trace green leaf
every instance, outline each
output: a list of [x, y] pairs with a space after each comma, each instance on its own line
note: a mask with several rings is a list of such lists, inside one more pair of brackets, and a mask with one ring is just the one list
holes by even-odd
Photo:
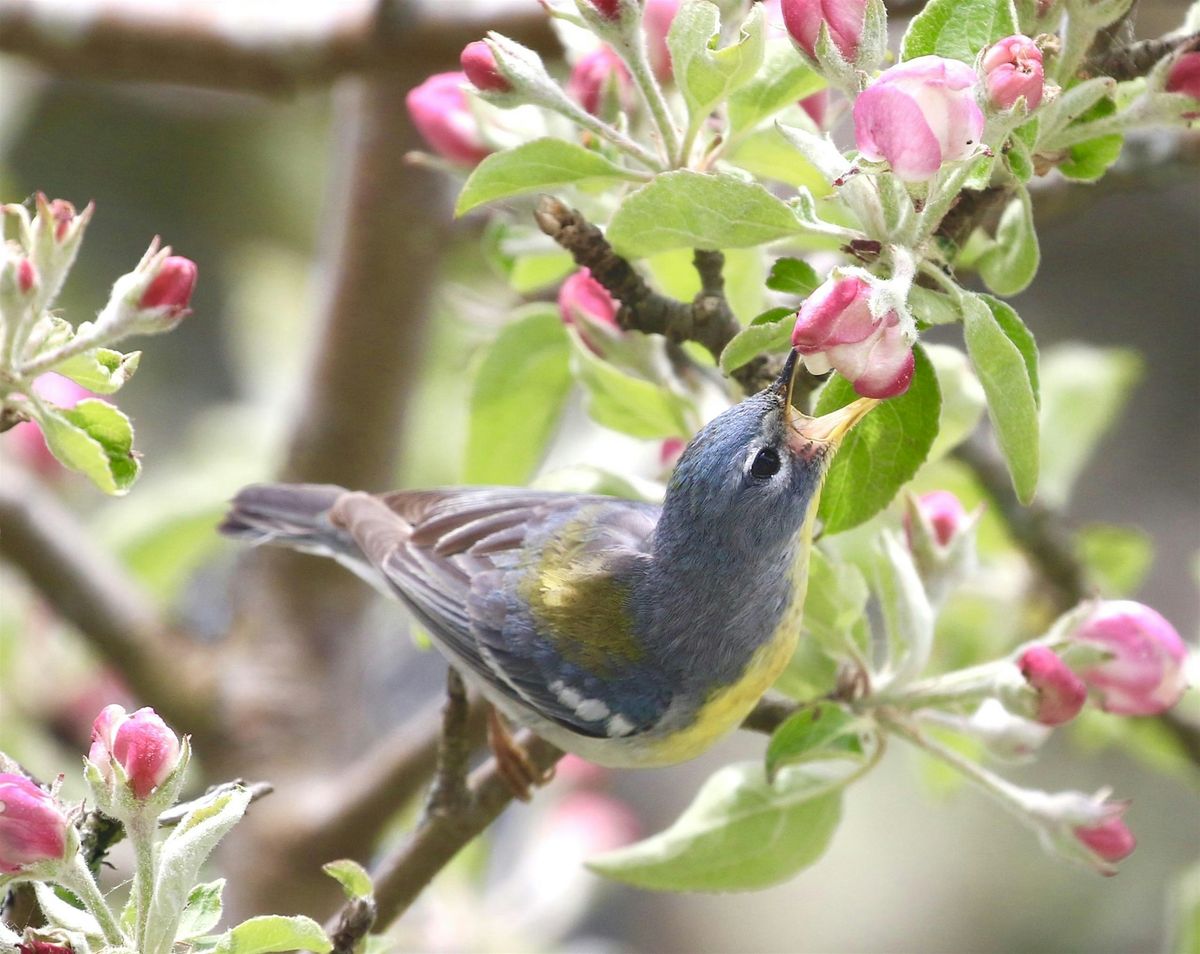
[[350, 859], [342, 859], [322, 865], [322, 871], [339, 882], [349, 900], [368, 898], [373, 895], [374, 887], [369, 873], [358, 863]]
[[570, 343], [560, 318], [555, 311], [540, 309], [504, 327], [489, 349], [477, 373], [471, 393], [464, 477], [469, 483], [524, 484], [541, 461], [547, 443], [554, 430], [571, 385], [569, 365]]
[[1037, 356], [1032, 337], [1011, 308], [991, 297], [971, 295], [964, 299], [964, 334], [967, 350], [988, 400], [988, 412], [1007, 463], [1018, 498], [1024, 504], [1032, 500], [1037, 487], [1039, 463], [1039, 432], [1037, 391], [1036, 368]]
[[132, 451], [133, 429], [130, 420], [116, 407], [101, 399], [85, 399], [69, 409], [46, 404], [39, 404], [36, 416], [49, 448], [57, 459], [66, 466], [84, 474], [104, 492], [114, 495], [122, 495], [130, 489], [140, 470], [140, 463]]
[[607, 237], [619, 253], [628, 257], [643, 257], [676, 248], [690, 248], [710, 250], [756, 246], [795, 234], [802, 229], [791, 209], [759, 184], [747, 182], [730, 174], [707, 175], [687, 170], [679, 170], [657, 176], [654, 181], [628, 196], [621, 204], [612, 218]]
[[788, 39], [769, 40], [763, 64], [753, 79], [730, 97], [728, 106], [731, 133], [735, 134], [752, 127], [769, 117], [826, 87], [827, 81], [803, 62]]
[[692, 803], [670, 828], [648, 839], [591, 860], [588, 867], [605, 876], [646, 889], [678, 891], [727, 891], [750, 890], [778, 884], [816, 861], [826, 849], [841, 818], [841, 794], [838, 789], [846, 777], [827, 770], [835, 762], [786, 767], [780, 771], [774, 783], [768, 782], [761, 763], [736, 763], [720, 769], [705, 782]]
[[1154, 561], [1154, 545], [1150, 536], [1138, 528], [1099, 524], [1092, 524], [1082, 528], [1075, 534], [1074, 547], [1077, 558], [1086, 567], [1089, 578], [1101, 595], [1107, 598], [1121, 598], [1134, 595], [1145, 579]]
[[767, 287], [772, 290], [804, 298], [809, 296], [821, 282], [811, 265], [800, 259], [785, 257], [775, 261], [766, 280]]
[[990, 289], [997, 294], [1009, 296], [1016, 294], [1028, 287], [1035, 275], [1040, 263], [1040, 252], [1029, 194], [1024, 185], [1019, 185], [1016, 195], [1009, 203], [1000, 219], [993, 245], [978, 260], [977, 267], [981, 276]]
[[920, 675], [928, 663], [933, 643], [935, 613], [909, 547], [903, 545], [895, 534], [886, 530], [877, 539], [878, 553], [874, 562], [874, 586], [886, 635], [887, 659], [886, 669], [891, 673], [890, 686], [900, 687]]
[[273, 952], [303, 950], [326, 954], [333, 946], [320, 924], [308, 917], [300, 915], [287, 917], [275, 915], [268, 915], [248, 919], [221, 936], [214, 949], [214, 954], [269, 954]]
[[[735, 143], [726, 157], [728, 162], [745, 170], [757, 177], [773, 180], [798, 188], [807, 188], [814, 196], [825, 197], [832, 192], [831, 180], [797, 150], [776, 125], [771, 125], [745, 136]], [[840, 243], [831, 237], [826, 243], [830, 249], [836, 249]]]
[[722, 49], [716, 49], [720, 36], [720, 12], [715, 5], [704, 0], [686, 0], [673, 18], [667, 38], [673, 77], [688, 106], [690, 123], [694, 126], [703, 121], [715, 105], [752, 79], [762, 63], [765, 50], [765, 24], [762, 10], [756, 5], [744, 22], [737, 41]]
[[620, 182], [640, 178], [599, 154], [574, 143], [559, 138], [543, 138], [491, 154], [476, 166], [464, 185], [456, 203], [455, 214], [460, 216], [485, 203], [526, 193], [585, 181]]
[[176, 942], [183, 941], [208, 933], [219, 923], [222, 913], [222, 895], [226, 879], [219, 879], [214, 881], [196, 886], [190, 892], [181, 916], [176, 936]]
[[955, 323], [961, 320], [962, 314], [957, 303], [945, 294], [915, 284], [910, 288], [908, 303], [915, 318], [919, 321], [931, 325]]
[[1076, 481], [1100, 442], [1116, 422], [1143, 374], [1144, 362], [1135, 351], [1119, 348], [1101, 348], [1083, 344], [1061, 344], [1047, 352], [1043, 359], [1041, 426], [1042, 463], [1040, 489], [1043, 499], [1050, 506], [1061, 507], [1068, 502]]
[[843, 658], [853, 638], [852, 629], [864, 616], [869, 593], [866, 581], [858, 567], [848, 562], [834, 562], [815, 546], [810, 553], [809, 579], [802, 624], [805, 633], [832, 655]]
[[[832, 463], [822, 492], [819, 510], [827, 534], [839, 533], [864, 522], [888, 505], [902, 486], [914, 475], [929, 453], [937, 434], [941, 399], [938, 384], [930, 361], [921, 346], [914, 346], [915, 369], [912, 383], [905, 394], [887, 400], [870, 412], [845, 438]], [[849, 403], [857, 397], [850, 382], [836, 375], [821, 391], [816, 408], [817, 415], [824, 415]]]
[[774, 778], [780, 766], [824, 759], [853, 759], [863, 757], [863, 747], [859, 732], [863, 721], [834, 702], [822, 702], [802, 709], [785, 720], [772, 734], [766, 753], [766, 771], [769, 778]]
[[[727, 344], [720, 357], [720, 368], [727, 374], [741, 367], [761, 353], [782, 351], [790, 346], [795, 311], [783, 308], [783, 314], [778, 316], [774, 321], [760, 322], [756, 319], [752, 324], [741, 331]], [[764, 315], [771, 314], [778, 310], [774, 309]]]
[[942, 398], [938, 435], [929, 453], [929, 461], [938, 460], [960, 444], [975, 430], [986, 408], [986, 396], [966, 356], [959, 348], [947, 345], [927, 344], [925, 350], [935, 369]]
[[984, 47], [997, 40], [1017, 33], [1017, 14], [1012, 0], [931, 0], [910, 23], [901, 44], [901, 60], [908, 60], [921, 56], [933, 54], [972, 63]]
[[[1124, 141], [1123, 134], [1115, 133], [1086, 140], [1068, 147], [1069, 158], [1058, 165], [1059, 171], [1068, 178], [1084, 181], [1097, 181], [1119, 157]], [[1112, 99], [1105, 98], [1099, 100], [1070, 127], [1106, 117], [1115, 113], [1117, 108]]]
[[98, 941], [103, 937], [102, 930], [93, 915], [69, 902], [60, 894], [64, 889], [56, 889], [50, 885], [42, 882], [34, 882], [33, 887], [40, 911], [50, 925], [67, 931], [76, 932]]
[[54, 371], [71, 379], [83, 387], [97, 394], [111, 394], [120, 389], [135, 373], [140, 362], [141, 352], [134, 352], [127, 354], [105, 348], [95, 348], [71, 357], [53, 367]]
[[573, 374], [586, 391], [588, 413], [597, 423], [616, 431], [640, 438], [655, 439], [675, 436], [688, 439], [692, 431], [688, 420], [691, 409], [687, 401], [659, 384], [627, 374], [594, 354], [572, 330], [570, 338], [572, 344], [571, 363]]

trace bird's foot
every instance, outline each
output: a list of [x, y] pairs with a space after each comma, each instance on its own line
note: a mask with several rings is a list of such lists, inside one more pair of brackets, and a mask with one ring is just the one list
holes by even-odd
[[554, 769], [550, 768], [544, 772], [534, 765], [527, 752], [513, 737], [502, 716], [495, 708], [491, 706], [488, 713], [487, 732], [488, 742], [496, 760], [498, 772], [508, 785], [516, 799], [526, 802], [531, 800], [533, 788], [547, 784], [554, 777]]

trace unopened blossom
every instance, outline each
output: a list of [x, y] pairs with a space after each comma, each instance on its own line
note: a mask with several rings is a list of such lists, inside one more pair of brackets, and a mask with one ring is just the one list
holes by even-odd
[[1016, 662], [1023, 677], [1036, 694], [1036, 703], [1031, 714], [1036, 721], [1044, 725], [1055, 726], [1069, 722], [1080, 712], [1087, 698], [1087, 686], [1055, 652], [1045, 646], [1035, 645], [1024, 651]]
[[826, 25], [833, 43], [845, 59], [852, 62], [856, 56], [863, 31], [867, 0], [781, 0], [782, 17], [787, 31], [793, 40], [810, 57], [816, 60], [816, 45], [822, 24]]
[[512, 89], [510, 82], [500, 72], [493, 52], [485, 41], [475, 41], [467, 44], [460, 56], [460, 65], [468, 80], [480, 91], [507, 92]]
[[74, 950], [69, 943], [60, 944], [50, 940], [46, 940], [35, 937], [29, 937], [16, 945], [17, 951], [21, 954], [74, 954]]
[[643, 8], [642, 21], [649, 61], [655, 75], [660, 82], [669, 83], [672, 79], [671, 55], [667, 43], [667, 36], [671, 25], [681, 5], [682, 0], [645, 0]]
[[606, 93], [612, 88], [616, 91], [618, 102], [623, 110], [628, 111], [634, 107], [632, 78], [623, 61], [606, 45], [584, 55], [573, 67], [566, 86], [567, 92], [589, 113], [599, 115], [604, 105]]
[[17, 286], [22, 294], [28, 294], [33, 290], [37, 282], [37, 274], [35, 266], [29, 258], [22, 258], [17, 262], [16, 271]]
[[819, 129], [825, 128], [829, 107], [829, 89], [823, 89], [799, 101], [799, 105]]
[[185, 257], [172, 255], [164, 259], [153, 278], [142, 294], [138, 304], [142, 309], [164, 309], [173, 317], [182, 317], [190, 312], [189, 303], [196, 284], [198, 271], [196, 264]]
[[563, 282], [558, 295], [558, 303], [560, 314], [564, 323], [575, 327], [584, 341], [593, 351], [597, 350], [589, 335], [589, 325], [608, 326], [616, 332], [620, 330], [617, 320], [618, 304], [604, 287], [592, 277], [590, 271], [585, 268], [574, 273]]
[[1136, 847], [1136, 839], [1121, 817], [1126, 807], [1121, 804], [1110, 817], [1095, 826], [1083, 826], [1073, 829], [1074, 836], [1091, 852], [1104, 862], [1111, 863], [1119, 862], [1130, 855]]
[[1082, 647], [1103, 652], [1105, 659], [1079, 668], [1079, 673], [1088, 687], [1100, 695], [1102, 707], [1107, 711], [1125, 715], [1155, 715], [1172, 707], [1187, 689], [1183, 666], [1188, 652], [1182, 639], [1173, 626], [1155, 610], [1135, 601], [1104, 601], [1071, 633], [1070, 640]]
[[871, 161], [886, 161], [897, 176], [906, 181], [924, 181], [935, 175], [944, 163], [959, 161], [971, 156], [977, 148], [986, 120], [975, 98], [976, 72], [960, 61], [929, 55], [903, 62], [883, 72], [855, 100], [853, 111], [856, 143], [862, 157]]
[[620, 18], [622, 0], [588, 0], [591, 6], [604, 18], [611, 21], [616, 21]]
[[1028, 110], [1036, 109], [1042, 100], [1044, 85], [1043, 57], [1041, 51], [1031, 38], [1018, 34], [999, 40], [984, 53], [981, 64], [989, 102], [994, 108], [1004, 110], [1011, 109], [1022, 96]]
[[905, 393], [915, 372], [911, 345], [901, 335], [898, 315], [893, 311], [877, 319], [870, 313], [869, 302], [872, 288], [857, 276], [828, 280], [805, 301], [798, 314], [792, 337], [793, 346], [803, 356], [806, 367], [813, 373], [823, 373], [833, 367], [852, 383], [856, 392], [865, 397], [886, 398]]
[[[1183, 54], [1173, 63], [1168, 72], [1165, 87], [1167, 92], [1182, 94], [1200, 102], [1200, 51], [1192, 51]], [[1200, 118], [1200, 112], [1184, 113], [1184, 118], [1191, 119]]]
[[[932, 529], [935, 540], [942, 547], [948, 546], [952, 539], [968, 519], [968, 515], [961, 502], [952, 492], [944, 490], [935, 490], [919, 496], [916, 502], [918, 512], [928, 523]], [[904, 520], [905, 531], [911, 546], [912, 534], [912, 517], [906, 513]]]
[[431, 148], [444, 158], [458, 164], [474, 166], [493, 151], [486, 145], [477, 121], [470, 108], [464, 85], [468, 80], [464, 72], [447, 72], [433, 75], [407, 94], [406, 103], [412, 123]]
[[125, 772], [130, 789], [136, 798], [145, 799], [171, 774], [179, 763], [180, 745], [177, 737], [153, 709], [146, 707], [129, 714], [117, 703], [104, 708], [95, 720], [88, 759], [106, 779], [111, 777], [110, 760], [115, 760]]
[[62, 859], [66, 853], [68, 821], [63, 808], [56, 799], [24, 776], [12, 773], [0, 773], [0, 873], [9, 874], [17, 873], [37, 863]]

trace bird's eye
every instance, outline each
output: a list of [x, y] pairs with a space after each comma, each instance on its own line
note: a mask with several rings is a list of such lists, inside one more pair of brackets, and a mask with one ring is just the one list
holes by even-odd
[[750, 467], [750, 472], [753, 477], [763, 479], [770, 478], [778, 472], [781, 466], [781, 460], [776, 450], [770, 447], [765, 447], [758, 451]]

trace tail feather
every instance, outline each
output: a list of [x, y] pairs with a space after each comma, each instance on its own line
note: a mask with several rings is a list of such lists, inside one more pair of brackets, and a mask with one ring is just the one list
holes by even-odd
[[332, 556], [347, 555], [357, 549], [348, 533], [330, 522], [329, 514], [335, 504], [347, 491], [337, 485], [297, 484], [259, 484], [245, 487], [234, 497], [226, 516], [218, 528], [221, 534], [255, 544], [273, 544]]

